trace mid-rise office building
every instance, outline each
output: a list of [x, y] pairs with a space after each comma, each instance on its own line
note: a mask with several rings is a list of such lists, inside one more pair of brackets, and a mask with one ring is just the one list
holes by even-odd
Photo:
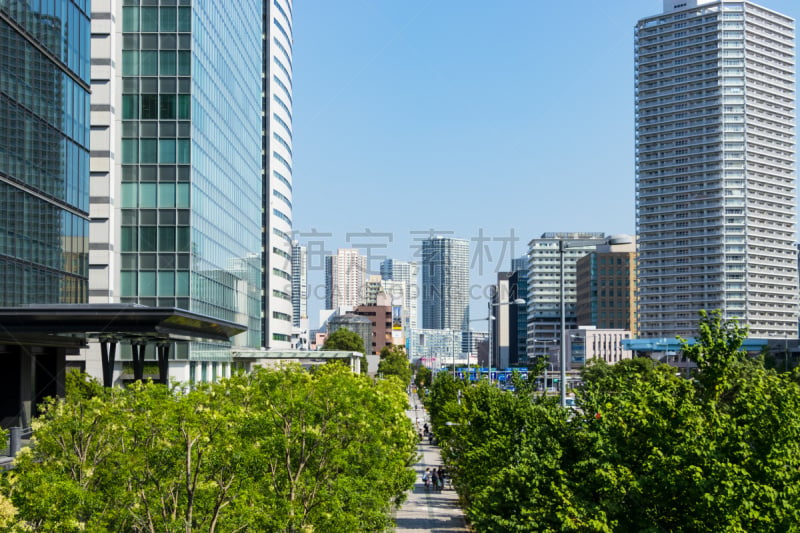
[[796, 253], [795, 22], [791, 18], [751, 2], [740, 0], [664, 0], [663, 13], [639, 20], [635, 32], [638, 277], [638, 328], [640, 337], [693, 336], [696, 331], [699, 310], [720, 309], [726, 318], [738, 318], [754, 337], [797, 333], [798, 282]]
[[469, 331], [469, 241], [461, 239], [435, 237], [422, 241], [422, 319], [423, 329], [444, 330], [460, 330], [465, 332]]
[[433, 369], [462, 366], [470, 364], [469, 353], [461, 349], [462, 345], [468, 344], [467, 334], [460, 330], [441, 330], [417, 329], [412, 331], [408, 342], [410, 359], [414, 362]]
[[[530, 240], [528, 251], [528, 291], [526, 300], [528, 317], [527, 332], [528, 355], [531, 360], [536, 357], [536, 347], [548, 342], [561, 341], [561, 318], [562, 290], [565, 312], [564, 320], [567, 330], [577, 328], [576, 313], [576, 264], [579, 259], [592, 251], [605, 240], [604, 234], [591, 232], [585, 233], [575, 233], [543, 233], [540, 238]], [[563, 279], [560, 273], [563, 260]]]
[[367, 257], [360, 254], [359, 249], [338, 249], [336, 256], [325, 256], [325, 275], [326, 309], [336, 309], [342, 307], [354, 308], [365, 302], [365, 289], [367, 278]]
[[301, 327], [301, 320], [307, 317], [307, 248], [295, 242], [292, 247], [292, 268], [291, 277], [293, 317], [293, 326], [297, 328]]
[[576, 317], [578, 326], [593, 326], [599, 329], [621, 329], [636, 333], [635, 295], [636, 283], [635, 271], [636, 263], [635, 243], [625, 244], [608, 244], [598, 245], [596, 249], [578, 260], [576, 267]]
[[[264, 198], [262, 147], [262, 21], [265, 5], [270, 10], [282, 1], [264, 3], [253, 0], [231, 3], [208, 2], [187, 4], [168, 0], [142, 1], [99, 3], [92, 11], [92, 109], [90, 302], [100, 303], [116, 302], [178, 308], [247, 325], [248, 331], [233, 342], [256, 349], [265, 343], [263, 256]], [[231, 349], [223, 344], [195, 342], [177, 345], [171, 352], [181, 363], [171, 368], [173, 378], [197, 382], [229, 374]], [[291, 336], [290, 245], [287, 241], [280, 287], [270, 285], [271, 295], [287, 303], [278, 311], [287, 325], [286, 346]]]
[[90, 9], [88, 0], [61, 0], [57, 2], [0, 2], [0, 136], [0, 306], [15, 306], [27, 304], [86, 303], [88, 291], [89, 217], [90, 72]]

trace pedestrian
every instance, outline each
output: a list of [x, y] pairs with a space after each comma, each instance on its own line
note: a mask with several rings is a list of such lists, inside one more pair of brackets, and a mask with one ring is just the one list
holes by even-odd
[[429, 431], [429, 428], [427, 422], [423, 425], [424, 430], [424, 434], [427, 435], [428, 435]]
[[429, 445], [433, 445], [434, 443], [434, 436], [432, 432], [430, 432], [428, 433]]
[[439, 475], [436, 468], [434, 468], [431, 474], [432, 484], [433, 484], [434, 490], [438, 490], [440, 480]]
[[426, 489], [429, 488], [429, 484], [431, 480], [431, 475], [430, 468], [426, 468], [426, 469], [422, 476], [422, 480], [424, 484]]
[[445, 468], [442, 464], [442, 466], [440, 466], [438, 471], [440, 482], [440, 488], [443, 489], [445, 485], [445, 481], [447, 478], [447, 473]]

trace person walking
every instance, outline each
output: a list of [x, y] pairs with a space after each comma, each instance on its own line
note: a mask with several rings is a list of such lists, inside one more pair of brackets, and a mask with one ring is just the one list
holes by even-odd
[[440, 489], [444, 489], [446, 480], [447, 478], [447, 473], [445, 468], [442, 464], [442, 466], [440, 466], [438, 472], [440, 484]]
[[438, 490], [440, 480], [438, 472], [436, 468], [434, 468], [431, 474], [432, 482], [434, 490]]
[[426, 489], [428, 489], [431, 481], [431, 475], [430, 468], [426, 468], [426, 469], [422, 476], [422, 480], [424, 484]]

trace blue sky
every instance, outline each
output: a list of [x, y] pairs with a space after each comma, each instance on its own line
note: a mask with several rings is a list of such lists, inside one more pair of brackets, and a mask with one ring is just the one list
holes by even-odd
[[[324, 295], [320, 253], [369, 244], [372, 270], [378, 268], [381, 257], [412, 260], [424, 231], [472, 239], [473, 318], [486, 317], [485, 287], [496, 279], [495, 272], [510, 269], [511, 239], [516, 237], [512, 256], [524, 255], [529, 240], [549, 231], [590, 231], [635, 233], [634, 163], [633, 27], [638, 19], [662, 12], [662, 0], [348, 0], [297, 0], [294, 5], [294, 139], [294, 227], [300, 241], [311, 245], [309, 314], [314, 327]], [[799, 0], [762, 0], [761, 5], [800, 18]]]

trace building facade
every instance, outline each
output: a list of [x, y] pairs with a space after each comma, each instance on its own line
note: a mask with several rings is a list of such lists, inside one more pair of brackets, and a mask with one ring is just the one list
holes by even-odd
[[621, 329], [631, 331], [635, 336], [636, 332], [635, 294], [636, 284], [635, 270], [636, 262], [635, 243], [621, 245], [601, 244], [592, 252], [579, 259], [576, 266], [576, 317], [578, 326], [594, 326], [600, 329]]
[[510, 363], [511, 330], [512, 326], [510, 309], [517, 306], [509, 304], [514, 300], [510, 298], [511, 290], [510, 280], [511, 272], [497, 272], [497, 283], [490, 288], [490, 311], [488, 316], [494, 317], [488, 321], [488, 330], [490, 335], [491, 357], [492, 365], [501, 368], [507, 368]]
[[720, 309], [726, 318], [738, 318], [754, 337], [797, 333], [796, 186], [795, 161], [795, 20], [750, 2], [739, 0], [664, 0], [664, 13], [640, 20], [635, 29], [638, 280], [638, 324], [640, 337], [693, 336], [700, 310]]
[[469, 241], [461, 239], [435, 237], [422, 241], [422, 321], [423, 329], [444, 330], [460, 330], [465, 332], [469, 330]]
[[[294, 314], [292, 268], [293, 134], [293, 0], [265, 0], [257, 3], [263, 7], [262, 131], [262, 193], [263, 201], [262, 219], [263, 326], [263, 347], [285, 349], [290, 347]], [[235, 25], [228, 30], [235, 34], [238, 30]], [[249, 50], [240, 44], [235, 45], [240, 50]]]
[[364, 343], [363, 352], [366, 356], [372, 354], [372, 341], [373, 335], [372, 322], [368, 317], [349, 314], [333, 316], [327, 323], [327, 337], [339, 329], [347, 329], [359, 335], [362, 339]]
[[367, 260], [366, 256], [361, 255], [358, 249], [338, 249], [336, 256], [325, 256], [325, 277], [326, 309], [336, 309], [342, 307], [347, 307], [351, 309], [365, 302], [365, 290], [367, 278]]
[[295, 242], [292, 247], [292, 269], [291, 274], [292, 280], [292, 309], [293, 307], [292, 321], [293, 327], [297, 328], [301, 327], [301, 319], [308, 318], [307, 311], [307, 293], [308, 289], [307, 272], [307, 248]]
[[621, 329], [606, 329], [591, 327], [579, 327], [568, 339], [568, 345], [569, 363], [571, 368], [580, 368], [593, 359], [600, 359], [609, 364], [613, 364], [622, 360], [632, 358], [633, 354], [624, 341], [631, 339], [631, 332]]
[[[392, 259], [387, 259], [381, 262], [380, 271], [382, 279], [404, 284], [402, 304], [404, 312], [404, 330], [409, 331], [418, 327], [418, 305], [419, 297], [418, 274], [418, 266], [416, 262], [399, 261]], [[393, 296], [397, 295], [392, 291]]]
[[470, 363], [469, 353], [462, 350], [461, 346], [467, 342], [466, 335], [460, 330], [440, 330], [418, 329], [412, 331], [408, 342], [410, 359], [432, 369], [465, 365]]
[[64, 0], [54, 3], [24, 2], [14, 1], [0, 3], [0, 168], [0, 307], [38, 303], [86, 303], [88, 298], [90, 109], [90, 9], [88, 0]]
[[368, 319], [371, 321], [372, 335], [370, 342], [370, 354], [379, 354], [384, 347], [395, 344], [403, 345], [403, 339], [399, 337], [397, 343], [394, 342], [392, 334], [392, 305], [363, 305], [355, 308], [353, 313]]
[[[510, 338], [509, 355], [509, 366], [516, 366], [527, 362], [527, 302], [526, 305], [516, 305], [510, 306], [509, 313]], [[512, 270], [509, 280], [510, 289], [509, 300], [513, 301], [519, 298], [526, 299], [528, 292], [528, 256], [512, 259]]]
[[[568, 330], [576, 328], [576, 263], [580, 258], [593, 251], [598, 244], [602, 244], [605, 240], [604, 233], [578, 233], [543, 233], [540, 238], [530, 240], [528, 247], [528, 291], [526, 300], [528, 317], [527, 332], [527, 345], [528, 355], [531, 360], [535, 358], [537, 345], [541, 351], [541, 344], [561, 339], [561, 293], [563, 287], [565, 310], [565, 325]], [[563, 280], [561, 274], [561, 260], [564, 268]]]
[[[248, 326], [248, 331], [233, 342], [258, 349], [264, 343], [262, 255], [262, 210], [264, 206], [262, 176], [262, 2], [249, 0], [230, 5], [211, 2], [178, 5], [173, 1], [132, 1], [98, 4], [92, 14], [92, 98], [91, 211], [90, 301], [94, 303], [119, 302], [182, 309]], [[177, 380], [196, 381], [229, 374], [231, 357], [228, 345], [196, 342], [174, 346], [174, 357], [185, 362], [185, 373], [173, 375]], [[286, 322], [291, 322], [290, 290], [286, 284]]]

